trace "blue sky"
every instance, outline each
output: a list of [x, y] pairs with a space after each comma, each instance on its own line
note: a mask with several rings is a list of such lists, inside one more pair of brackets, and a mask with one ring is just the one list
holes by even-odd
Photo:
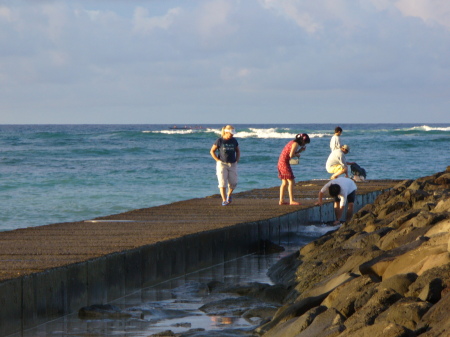
[[176, 123], [376, 123], [381, 122], [450, 123], [450, 1], [444, 0], [180, 0], [91, 0], [87, 1], [0, 0], [0, 124], [45, 123]]

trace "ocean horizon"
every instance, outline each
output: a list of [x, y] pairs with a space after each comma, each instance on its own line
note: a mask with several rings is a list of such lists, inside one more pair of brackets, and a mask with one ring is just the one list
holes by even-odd
[[[141, 208], [151, 207], [178, 201], [218, 194], [214, 162], [209, 153], [212, 144], [219, 135], [222, 124], [177, 124], [177, 128], [172, 124], [9, 124], [0, 126], [0, 201], [4, 209], [0, 216], [0, 231], [4, 231], [62, 222], [80, 221]], [[450, 143], [450, 124], [423, 123], [383, 124], [377, 123], [369, 124], [357, 123], [353, 124], [339, 124], [343, 129], [342, 142], [352, 147], [346, 159], [356, 162], [367, 171], [367, 179], [415, 179], [445, 170], [450, 163], [448, 150]], [[279, 154], [284, 145], [298, 133], [309, 133], [311, 141], [301, 158], [300, 165], [293, 168], [297, 181], [328, 179], [330, 175], [325, 170], [325, 164], [329, 151], [329, 141], [337, 124], [235, 124], [242, 155], [239, 165], [239, 184], [235, 192], [279, 186], [276, 166]]]

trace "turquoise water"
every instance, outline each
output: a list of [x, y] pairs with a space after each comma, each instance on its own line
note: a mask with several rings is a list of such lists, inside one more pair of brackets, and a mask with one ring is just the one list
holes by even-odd
[[[171, 125], [0, 125], [0, 202], [2, 209], [0, 213], [0, 230], [3, 231], [52, 223], [84, 220], [134, 209], [154, 206], [192, 198], [203, 197], [218, 193], [215, 171], [215, 164], [209, 154], [210, 147], [218, 136], [221, 125], [196, 125], [191, 129], [170, 129]], [[368, 174], [367, 179], [413, 179], [445, 170], [450, 163], [450, 124], [340, 124], [344, 130], [342, 141], [351, 146], [351, 151], [347, 158], [365, 168]], [[279, 185], [276, 166], [279, 154], [284, 145], [298, 133], [305, 132], [311, 136], [311, 143], [302, 155], [300, 165], [294, 168], [297, 180], [324, 179], [329, 177], [324, 167], [329, 151], [329, 141], [336, 124], [276, 125], [256, 125], [235, 125], [242, 155], [239, 167], [239, 184], [236, 192]]]

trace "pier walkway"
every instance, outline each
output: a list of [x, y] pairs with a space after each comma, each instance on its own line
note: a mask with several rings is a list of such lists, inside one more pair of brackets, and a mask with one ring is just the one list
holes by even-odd
[[[295, 187], [296, 199], [301, 202], [300, 206], [278, 206], [279, 187], [253, 190], [234, 194], [233, 203], [223, 208], [219, 195], [194, 199], [77, 222], [64, 223], [0, 232], [0, 337], [43, 323], [50, 319], [72, 312], [85, 305], [106, 302], [125, 295], [129, 291], [190, 271], [231, 258], [232, 246], [252, 241], [254, 231], [259, 240], [268, 237], [260, 233], [270, 233], [274, 224], [282, 224], [284, 218], [293, 220], [286, 222], [319, 221], [316, 203], [318, 191], [327, 181], [299, 181]], [[357, 184], [359, 198], [368, 195], [375, 196], [395, 185], [399, 181], [387, 180], [372, 180]], [[320, 215], [326, 214], [326, 221], [332, 220], [331, 198], [326, 213], [321, 210]], [[362, 206], [367, 202], [357, 198], [357, 205]], [[247, 248], [236, 253], [242, 254], [248, 252]], [[317, 211], [308, 214], [300, 212], [313, 210]], [[267, 222], [267, 228], [260, 225]], [[234, 227], [234, 233], [227, 230]]]

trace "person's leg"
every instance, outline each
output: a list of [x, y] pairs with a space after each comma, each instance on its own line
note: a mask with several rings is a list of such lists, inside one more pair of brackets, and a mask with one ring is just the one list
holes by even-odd
[[226, 164], [222, 163], [221, 161], [217, 162], [216, 170], [218, 181], [218, 186], [222, 199], [222, 203], [226, 202], [227, 198], [226, 189], [227, 184], [228, 186], [228, 171], [226, 168]]
[[347, 195], [347, 207], [346, 222], [350, 221], [352, 217], [354, 209], [354, 204], [356, 196], [356, 190]]
[[331, 179], [335, 179], [341, 175], [344, 174], [348, 177], [348, 166], [344, 167], [340, 165], [336, 165], [332, 167], [332, 169], [328, 172], [334, 174], [329, 178]]
[[351, 204], [349, 201], [348, 205], [346, 217], [346, 222], [349, 222], [351, 219], [353, 215], [354, 203], [352, 202]]
[[227, 196], [226, 189], [225, 187], [219, 187], [220, 194], [222, 198], [222, 202], [225, 202], [227, 200]]
[[229, 202], [231, 202], [231, 196], [237, 185], [238, 179], [237, 169], [237, 165], [238, 164], [234, 163], [230, 165], [229, 165], [227, 170], [228, 172], [228, 188], [227, 199], [225, 199]]
[[299, 203], [294, 200], [294, 194], [293, 190], [295, 182], [295, 180], [293, 179], [287, 179], [288, 181], [288, 188], [289, 200], [290, 200], [289, 204], [292, 205], [299, 205]]
[[287, 203], [284, 201], [286, 185], [287, 185], [287, 181], [286, 179], [282, 179], [281, 181], [280, 190], [280, 197], [279, 204], [282, 205]]
[[333, 225], [338, 225], [340, 224], [340, 220], [342, 213], [342, 211], [340, 207], [340, 203], [339, 201], [335, 201], [334, 204], [335, 217], [336, 219], [333, 223]]

